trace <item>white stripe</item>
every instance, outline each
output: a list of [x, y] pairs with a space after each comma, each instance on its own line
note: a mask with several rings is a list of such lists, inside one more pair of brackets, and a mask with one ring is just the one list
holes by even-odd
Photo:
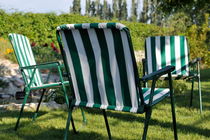
[[82, 25], [82, 29], [89, 29], [90, 27], [90, 23], [83, 23]]
[[[158, 93], [153, 96], [153, 102], [166, 94], [169, 93], [170, 90], [168, 89], [163, 89], [162, 91]], [[150, 94], [151, 90], [151, 88], [149, 89], [144, 93], [143, 94], [144, 98]], [[146, 102], [144, 103], [148, 104], [149, 103], [149, 99], [148, 99], [144, 101]], [[154, 93], [155, 93], [157, 89], [158, 91], [158, 88], [155, 88]]]
[[27, 55], [29, 59], [31, 65], [36, 65], [36, 64], [33, 53], [32, 54], [32, 50], [30, 44], [30, 43], [27, 37], [25, 37], [26, 42], [25, 45], [27, 46], [27, 50], [26, 48], [28, 54], [30, 55]]
[[161, 47], [160, 40], [160, 36], [156, 36], [158, 37], [155, 37], [155, 52], [151, 52], [156, 54], [156, 70], [158, 70], [162, 68], [161, 65], [162, 62], [161, 57]]
[[189, 58], [189, 51], [188, 53], [189, 49], [188, 51], [188, 45], [186, 37], [184, 37], [184, 41], [185, 51], [185, 57], [186, 71], [186, 75], [189, 76], [189, 61], [188, 56]]
[[153, 97], [153, 102], [166, 94], [169, 93], [169, 89], [165, 89], [163, 90], [154, 96]]
[[98, 26], [98, 28], [107, 28], [107, 23], [99, 23]]
[[175, 67], [176, 71], [176, 74], [179, 75], [180, 75], [181, 71], [181, 65], [180, 50], [180, 37], [179, 36], [175, 36], [174, 40], [175, 44], [175, 51], [176, 65], [176, 69]]
[[120, 31], [123, 45], [123, 49], [125, 58], [126, 66], [127, 76], [129, 89], [131, 101], [132, 105], [131, 112], [136, 112], [138, 107], [138, 103], [137, 92], [135, 80], [133, 64], [131, 54], [129, 47], [127, 36], [125, 31]]
[[86, 54], [84, 47], [84, 45], [80, 34], [78, 30], [72, 30], [73, 37], [75, 42], [76, 46], [80, 61], [81, 65], [82, 72], [84, 80], [84, 84], [86, 92], [87, 98], [88, 101], [86, 106], [91, 107], [93, 106], [94, 102], [94, 97], [93, 92], [92, 81], [90, 71], [88, 60]]
[[96, 63], [96, 73], [98, 81], [98, 86], [101, 99], [101, 102], [102, 106], [107, 106], [103, 108], [106, 108], [108, 106], [108, 102], [106, 94], [105, 85], [105, 83], [103, 69], [101, 55], [101, 51], [100, 46], [98, 41], [97, 36], [94, 29], [89, 29], [88, 32], [90, 40], [93, 50]]
[[75, 29], [74, 24], [68, 24], [65, 26], [69, 29]]
[[151, 88], [149, 88], [144, 94], [143, 92], [143, 96], [144, 98], [150, 94], [151, 90]]
[[72, 78], [71, 77], [73, 84], [75, 97], [76, 99], [76, 103], [74, 104], [78, 105], [79, 105], [79, 104], [81, 101], [79, 93], [79, 91], [78, 87], [75, 73], [73, 63], [71, 58], [71, 54], [70, 54], [67, 42], [65, 35], [63, 31], [60, 31], [61, 34], [64, 47], [64, 49], [63, 47], [64, 51], [68, 65], [68, 67], [70, 71], [71, 76]]
[[166, 66], [169, 65], [171, 65], [171, 51], [170, 40], [170, 36], [166, 36], [165, 39], [165, 48], [166, 62]]
[[152, 58], [151, 45], [151, 37], [149, 37], [146, 39], [146, 43], [147, 55], [147, 62], [148, 74], [152, 73], [153, 72], [152, 65]]
[[114, 42], [112, 33], [110, 29], [103, 29], [104, 31], [105, 36], [108, 48], [110, 64], [112, 79], [113, 77], [113, 82], [115, 94], [116, 100], [116, 106], [123, 106], [123, 101], [122, 97], [121, 84], [120, 79], [119, 70], [116, 58], [115, 51]]

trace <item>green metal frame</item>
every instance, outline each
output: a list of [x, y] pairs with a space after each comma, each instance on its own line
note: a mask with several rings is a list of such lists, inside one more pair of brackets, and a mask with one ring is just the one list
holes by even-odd
[[[144, 140], [146, 140], [147, 133], [150, 117], [151, 119], [152, 109], [153, 105], [155, 105], [155, 103], [153, 103], [154, 90], [156, 85], [156, 81], [163, 75], [168, 74], [169, 76], [168, 80], [169, 82], [170, 96], [171, 100], [172, 118], [173, 122], [174, 138], [176, 140], [178, 140], [176, 124], [175, 107], [173, 93], [173, 88], [172, 83], [171, 72], [176, 68], [173, 66], [168, 66], [162, 69], [145, 76], [143, 78], [139, 79], [139, 83], [138, 87], [140, 95], [139, 96], [143, 101], [143, 97], [141, 85], [142, 82], [145, 83], [149, 80], [152, 80], [152, 88], [151, 90], [149, 104], [145, 104], [144, 102], [141, 102], [141, 106], [140, 104], [139, 107], [143, 107], [143, 111], [138, 113], [146, 113], [144, 125], [144, 130], [142, 138]], [[72, 119], [72, 113], [76, 101], [75, 96], [73, 93], [70, 99], [68, 111], [68, 116], [66, 124], [66, 127], [64, 135], [64, 140], [67, 140], [68, 138], [68, 134], [70, 123]], [[57, 39], [62, 53], [65, 66], [69, 65], [67, 63], [67, 59], [65, 55], [65, 53], [63, 49], [63, 45], [61, 39], [61, 37], [58, 30], [57, 29], [56, 36], [57, 34]], [[107, 117], [106, 114], [105, 110], [103, 110], [102, 109], [107, 131], [107, 132], [109, 139], [110, 140], [112, 139]], [[70, 75], [70, 71], [67, 67], [67, 70], [69, 81], [72, 81], [72, 78], [68, 75]], [[70, 85], [70, 86], [73, 92], [74, 91], [72, 85]]]
[[190, 80], [192, 83], [191, 93], [190, 102], [190, 107], [192, 107], [193, 94], [194, 88], [194, 83], [195, 79], [198, 83], [198, 87], [199, 99], [200, 112], [201, 114], [203, 109], [202, 106], [202, 98], [201, 89], [200, 74], [200, 64], [201, 58], [197, 58], [193, 60], [189, 63], [189, 64], [191, 68], [190, 74], [191, 76], [186, 80]]
[[[32, 90], [36, 90], [43, 89], [42, 92], [42, 94], [39, 101], [36, 111], [33, 118], [34, 121], [37, 116], [37, 112], [38, 113], [41, 102], [43, 98], [43, 96], [47, 88], [50, 88], [61, 87], [64, 93], [65, 98], [67, 106], [69, 106], [69, 103], [66, 88], [69, 84], [69, 82], [68, 81], [64, 81], [64, 78], [63, 80], [60, 64], [57, 62], [52, 62], [48, 63], [36, 65], [23, 67], [20, 67], [21, 72], [23, 76], [23, 78], [26, 84], [25, 85], [24, 92], [25, 90], [25, 96], [22, 105], [21, 110], [18, 117], [17, 122], [15, 126], [15, 130], [17, 130], [20, 120], [21, 117], [24, 109], [24, 107], [27, 101], [27, 99], [29, 95]], [[60, 83], [46, 84], [42, 86], [35, 87], [31, 87], [32, 81], [33, 83], [35, 73], [38, 68], [38, 70], [43, 69], [49, 69], [52, 68], [57, 68], [59, 75], [60, 79]], [[29, 84], [26, 77], [26, 76], [24, 72], [24, 69], [32, 69], [33, 71], [32, 76]], [[48, 75], [47, 81], [48, 81], [49, 77]]]
[[146, 140], [147, 132], [150, 118], [151, 118], [152, 110], [153, 102], [152, 104], [153, 99], [154, 91], [156, 83], [157, 80], [163, 75], [168, 74], [168, 83], [170, 91], [171, 106], [172, 114], [173, 127], [174, 133], [174, 139], [177, 140], [178, 140], [177, 131], [176, 123], [175, 106], [173, 92], [173, 86], [171, 73], [174, 69], [176, 67], [172, 66], [168, 66], [162, 69], [145, 76], [141, 79], [143, 82], [147, 82], [148, 80], [152, 80], [151, 92], [150, 95], [149, 104], [145, 106], [145, 120], [144, 131], [143, 135], [142, 140]]
[[[148, 80], [152, 80], [152, 84], [150, 96], [149, 103], [148, 105], [144, 104], [144, 112], [141, 113], [145, 113], [144, 132], [143, 133], [142, 140], [146, 140], [147, 133], [150, 119], [151, 118], [153, 103], [154, 90], [156, 85], [156, 81], [163, 75], [168, 74], [168, 83], [170, 91], [170, 98], [171, 104], [172, 116], [174, 135], [174, 140], [178, 140], [177, 132], [176, 119], [175, 110], [175, 106], [173, 92], [173, 86], [171, 72], [176, 68], [173, 66], [168, 66], [162, 69], [145, 76], [144, 77], [140, 79], [140, 84], [141, 86], [141, 82], [147, 82]], [[70, 104], [68, 112], [68, 116], [67, 120], [65, 133], [64, 136], [64, 140], [67, 140], [68, 138], [68, 134], [70, 123], [71, 120], [73, 124], [72, 116], [72, 112], [74, 108], [75, 99], [72, 95], [71, 101], [70, 99]], [[109, 126], [107, 117], [106, 112], [107, 111], [103, 110], [102, 109], [107, 131], [107, 132], [109, 139], [110, 140], [112, 140]], [[140, 94], [141, 92], [141, 87], [140, 89]], [[73, 129], [74, 131], [74, 128]]]
[[[190, 75], [189, 76], [184, 78], [185, 79], [189, 81], [191, 81], [192, 85], [191, 84], [190, 100], [190, 107], [192, 107], [193, 94], [194, 90], [194, 81], [196, 80], [198, 82], [198, 86], [199, 100], [200, 113], [202, 113], [203, 108], [202, 107], [202, 98], [201, 89], [200, 74], [200, 64], [201, 58], [197, 58], [189, 62], [190, 71]], [[147, 62], [146, 59], [142, 59], [143, 69], [143, 76], [146, 75], [147, 68], [146, 65]], [[147, 87], [147, 82], [144, 82], [143, 85], [145, 87]], [[176, 78], [173, 79], [176, 80]]]
[[[37, 65], [24, 67], [20, 67], [21, 72], [23, 76], [23, 78], [26, 84], [24, 89], [25, 93], [25, 95], [20, 112], [15, 126], [15, 130], [17, 130], [19, 125], [20, 119], [22, 115], [24, 108], [25, 105], [27, 101], [27, 99], [29, 95], [32, 90], [38, 90], [42, 89], [42, 93], [40, 99], [35, 113], [33, 117], [33, 120], [35, 120], [37, 116], [39, 109], [41, 103], [45, 92], [48, 88], [52, 88], [61, 87], [63, 91], [65, 99], [68, 108], [69, 106], [69, 100], [67, 94], [66, 86], [69, 86], [69, 81], [64, 81], [62, 74], [62, 67], [64, 66], [57, 62], [49, 62], [51, 63], [46, 63]], [[51, 69], [53, 68], [57, 68], [59, 74], [60, 80], [60, 82], [56, 83], [49, 84], [45, 84], [42, 86], [35, 87], [31, 87], [31, 85], [34, 79], [34, 76], [36, 69]], [[32, 76], [30, 82], [29, 84], [26, 77], [26, 76], [23, 70], [25, 69], [32, 69], [33, 71]], [[84, 124], [85, 123], [87, 122], [84, 113], [84, 112], [81, 108], [83, 120]], [[73, 128], [75, 133], [76, 133], [76, 130], [74, 124], [72, 123]], [[46, 82], [48, 82], [50, 75], [48, 75]], [[73, 118], [72, 121], [73, 123]]]

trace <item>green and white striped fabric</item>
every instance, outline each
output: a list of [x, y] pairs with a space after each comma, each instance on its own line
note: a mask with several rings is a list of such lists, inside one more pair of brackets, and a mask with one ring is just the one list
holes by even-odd
[[[61, 50], [67, 70], [70, 73], [74, 91], [75, 99], [74, 105], [79, 106], [91, 107], [105, 109], [117, 110], [129, 112], [143, 112], [144, 97], [139, 88], [138, 73], [129, 31], [125, 26], [119, 23], [87, 23], [83, 24], [70, 24], [62, 25], [57, 28], [57, 38], [61, 48]], [[155, 100], [158, 101], [162, 96], [163, 90], [156, 89], [156, 96]], [[149, 89], [142, 89], [145, 93], [145, 99], [148, 99], [148, 93]], [[157, 93], [161, 90], [161, 94]], [[168, 94], [168, 91], [163, 95]]]
[[[19, 34], [11, 33], [10, 35], [9, 33], [9, 38], [13, 47], [16, 57], [20, 67], [30, 66], [32, 65], [36, 65], [36, 63], [34, 57], [29, 40], [28, 38], [24, 36]], [[37, 69], [35, 73], [34, 79], [32, 83], [31, 87], [40, 86], [42, 85], [42, 83], [39, 70]], [[26, 74], [27, 81], [24, 81], [30, 83], [31, 78], [32, 76], [33, 70], [29, 69], [30, 70], [24, 70], [25, 76]]]
[[146, 54], [147, 64], [147, 70], [148, 74], [149, 74], [164, 67], [168, 65], [172, 65], [175, 66], [175, 70], [172, 72], [172, 76], [175, 77], [189, 76], [189, 53], [187, 41], [185, 36], [156, 36], [154, 37], [150, 37], [146, 38], [145, 45]]

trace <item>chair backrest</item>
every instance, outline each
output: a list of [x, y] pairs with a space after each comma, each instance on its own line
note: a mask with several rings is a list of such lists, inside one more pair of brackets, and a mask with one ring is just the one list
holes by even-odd
[[76, 101], [75, 105], [90, 107], [100, 108], [105, 109], [118, 110], [130, 112], [139, 112], [142, 108], [140, 107], [143, 100], [143, 96], [139, 94], [138, 73], [135, 59], [130, 36], [129, 31], [124, 25], [117, 23], [87, 23], [85, 24], [70, 24], [62, 25], [57, 28], [57, 37], [61, 50], [67, 70], [71, 76], [71, 81], [73, 84], [74, 93]]
[[[14, 50], [16, 58], [20, 67], [30, 66], [32, 65], [36, 65], [36, 63], [34, 57], [29, 40], [27, 37], [19, 34], [11, 33], [10, 35], [9, 33], [9, 38]], [[33, 87], [36, 86], [42, 85], [42, 82], [39, 70], [37, 69], [34, 76], [34, 79], [31, 86]], [[30, 69], [26, 70], [26, 69], [22, 71], [24, 71], [25, 75], [23, 75], [24, 79], [26, 83], [30, 83], [33, 71], [33, 70]]]
[[176, 77], [187, 76], [189, 75], [189, 53], [187, 41], [185, 36], [156, 36], [154, 37], [150, 37], [146, 38], [145, 44], [145, 48], [147, 63], [146, 67], [148, 68], [146, 70], [148, 74], [149, 74], [164, 67], [168, 65], [172, 65], [175, 66], [175, 70], [172, 72], [172, 76]]

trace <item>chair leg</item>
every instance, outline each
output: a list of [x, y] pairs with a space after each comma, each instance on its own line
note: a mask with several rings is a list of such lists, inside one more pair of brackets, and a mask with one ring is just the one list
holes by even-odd
[[201, 88], [200, 75], [198, 78], [198, 86], [199, 94], [200, 108], [200, 113], [202, 113], [202, 99]]
[[170, 92], [171, 105], [172, 115], [173, 124], [174, 134], [174, 139], [177, 140], [178, 140], [177, 132], [176, 119], [175, 109], [174, 100], [173, 94]]
[[71, 120], [73, 131], [76, 135], [78, 132], [76, 130], [73, 118], [73, 117], [72, 115]]
[[148, 107], [148, 108], [145, 114], [145, 119], [144, 126], [144, 130], [142, 138], [142, 140], [146, 140], [147, 133], [150, 119], [151, 117], [152, 111], [152, 107]]
[[19, 125], [20, 119], [22, 115], [24, 108], [25, 105], [28, 97], [30, 93], [30, 91], [25, 91], [26, 93], [23, 101], [19, 115], [15, 126], [15, 132], [17, 130]]
[[85, 116], [85, 114], [83, 108], [80, 108], [83, 120], [83, 124], [87, 125], [85, 124], [87, 124], [87, 120]]
[[190, 100], [190, 107], [192, 107], [193, 94], [194, 86], [194, 80], [192, 80], [191, 95]]
[[103, 110], [103, 114], [105, 122], [108, 135], [109, 139], [109, 140], [113, 139], [111, 137], [111, 134], [109, 126], [107, 117], [106, 112], [103, 108], [102, 112]]
[[38, 105], [35, 113], [33, 119], [34, 122], [36, 118], [40, 107], [40, 105], [42, 101], [44, 94], [46, 90], [47, 89], [43, 89], [42, 92]]
[[[64, 137], [64, 140], [67, 140], [68, 138], [68, 133], [71, 119], [72, 120], [73, 120], [72, 117], [72, 112], [73, 108], [71, 105], [70, 108], [68, 110], [68, 116], [66, 126]], [[72, 124], [72, 126], [73, 126], [73, 125]], [[73, 127], [73, 129], [74, 129], [74, 128]]]

